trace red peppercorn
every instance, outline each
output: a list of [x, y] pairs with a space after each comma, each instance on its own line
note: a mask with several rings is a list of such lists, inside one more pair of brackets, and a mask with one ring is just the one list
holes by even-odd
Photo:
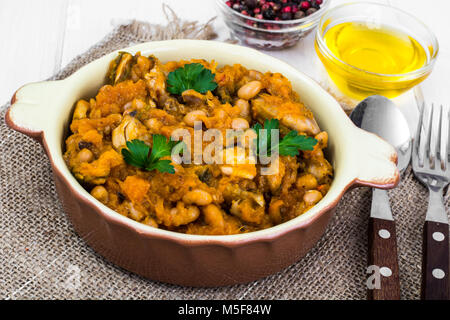
[[308, 1], [302, 1], [300, 4], [300, 8], [304, 10], [305, 10], [309, 9], [311, 5], [310, 4]]
[[[240, 13], [246, 16], [264, 20], [275, 20], [279, 21], [284, 20], [300, 19], [313, 13], [321, 8], [321, 6], [324, 2], [324, 0], [223, 0], [227, 6]], [[257, 26], [261, 24], [252, 22]], [[249, 21], [247, 25], [251, 25]]]

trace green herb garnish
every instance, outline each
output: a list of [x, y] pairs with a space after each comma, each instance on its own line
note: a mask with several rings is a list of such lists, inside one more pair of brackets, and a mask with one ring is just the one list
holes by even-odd
[[217, 83], [214, 80], [214, 75], [209, 69], [205, 68], [202, 64], [198, 63], [193, 63], [191, 64], [187, 64], [182, 67], [175, 70], [169, 73], [167, 80], [168, 87], [168, 91], [173, 94], [180, 94], [187, 90], [192, 89], [200, 93], [205, 93], [213, 90], [217, 87]]
[[155, 170], [155, 169], [161, 172], [165, 172], [173, 174], [175, 173], [174, 167], [171, 164], [171, 160], [159, 160], [163, 157], [170, 156], [173, 148], [181, 142], [167, 140], [165, 136], [158, 134], [153, 134], [153, 146], [150, 153], [150, 148], [147, 144], [140, 140], [136, 139], [126, 142], [127, 149], [123, 148], [121, 152], [124, 158], [125, 162], [131, 165], [148, 171]]
[[271, 119], [269, 120], [265, 120], [264, 125], [265, 132], [260, 130], [264, 128], [258, 123], [253, 126], [253, 128], [257, 134], [256, 145], [257, 154], [260, 154], [260, 149], [267, 150], [267, 156], [271, 156], [270, 155], [277, 147], [279, 155], [286, 156], [295, 156], [299, 154], [299, 150], [313, 150], [318, 141], [311, 137], [304, 135], [298, 135], [297, 131], [294, 130], [289, 132], [278, 144], [272, 145], [271, 136], [271, 129], [279, 129], [279, 121], [276, 119]]

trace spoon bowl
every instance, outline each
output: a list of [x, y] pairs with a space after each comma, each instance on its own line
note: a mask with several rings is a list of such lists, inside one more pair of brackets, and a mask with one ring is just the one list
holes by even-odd
[[402, 172], [406, 169], [409, 164], [411, 157], [412, 146], [411, 141], [411, 136], [407, 120], [395, 104], [389, 99], [383, 96], [375, 95], [367, 98], [360, 102], [352, 112], [350, 116], [351, 120], [360, 128], [376, 134], [389, 143], [395, 148], [398, 154], [398, 169]]

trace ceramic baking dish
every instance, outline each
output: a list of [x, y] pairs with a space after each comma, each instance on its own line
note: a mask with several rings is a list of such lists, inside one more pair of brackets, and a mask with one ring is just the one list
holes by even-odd
[[262, 71], [280, 72], [290, 80], [303, 101], [313, 112], [322, 130], [327, 130], [329, 137], [328, 158], [335, 170], [335, 176], [329, 191], [323, 199], [310, 210], [294, 219], [271, 228], [246, 234], [219, 236], [189, 235], [150, 227], [123, 216], [102, 204], [90, 195], [71, 174], [62, 157], [64, 141], [75, 102], [79, 99], [92, 97], [103, 84], [109, 63], [116, 56], [114, 52], [88, 64], [64, 80], [34, 83], [23, 86], [13, 96], [11, 106], [6, 115], [6, 122], [12, 128], [38, 140], [43, 146], [52, 166], [55, 185], [65, 211], [78, 234], [101, 255], [120, 266], [150, 279], [182, 285], [195, 286], [220, 286], [248, 282], [277, 272], [302, 258], [316, 243], [323, 234], [337, 204], [343, 195], [350, 187], [367, 186], [382, 188], [392, 188], [398, 183], [399, 175], [396, 165], [396, 152], [390, 145], [378, 137], [355, 127], [336, 101], [314, 81], [288, 64], [253, 49], [219, 42], [191, 40], [173, 40], [146, 43], [119, 50], [134, 53], [140, 50], [143, 55], [155, 54], [162, 62], [184, 59], [199, 58], [218, 61], [219, 65], [240, 63], [247, 68]]

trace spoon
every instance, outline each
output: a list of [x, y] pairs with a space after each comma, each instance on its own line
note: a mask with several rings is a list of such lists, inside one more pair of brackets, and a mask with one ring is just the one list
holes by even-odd
[[[375, 278], [373, 282], [367, 282], [368, 288], [368, 298], [375, 300], [393, 300], [400, 299], [399, 271], [398, 264], [395, 223], [390, 207], [388, 194], [385, 190], [373, 189], [371, 212], [369, 222], [369, 244], [368, 273], [375, 271]], [[358, 104], [350, 116], [355, 125], [365, 130], [376, 134], [388, 142], [396, 149], [398, 156], [398, 168], [401, 173], [406, 169], [410, 162], [412, 149], [411, 136], [408, 124], [404, 116], [392, 101], [383, 96], [375, 95], [367, 98]]]

